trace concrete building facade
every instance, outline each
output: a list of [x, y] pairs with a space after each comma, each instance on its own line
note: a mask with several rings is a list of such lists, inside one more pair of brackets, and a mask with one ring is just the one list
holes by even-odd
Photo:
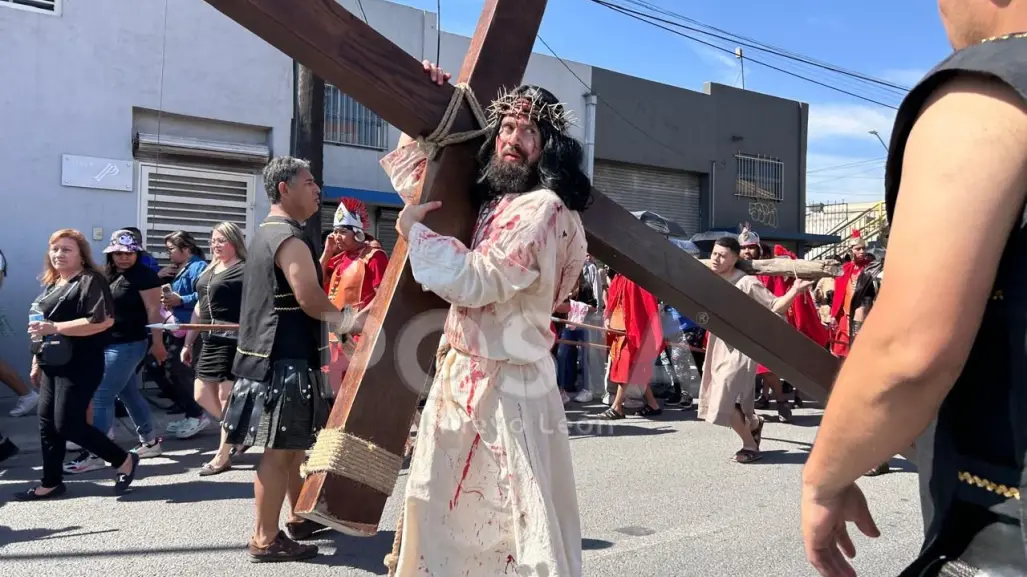
[[[0, 195], [3, 208], [0, 247], [8, 262], [8, 276], [0, 293], [0, 357], [27, 373], [29, 358], [25, 328], [28, 305], [40, 291], [38, 278], [50, 233], [63, 228], [79, 229], [89, 237], [97, 259], [114, 229], [133, 225], [144, 231], [147, 247], [161, 258], [164, 234], [180, 229], [191, 231], [205, 246], [213, 223], [231, 219], [250, 234], [269, 210], [259, 171], [270, 156], [290, 153], [294, 89], [293, 61], [201, 0], [142, 2], [132, 0], [0, 2], [0, 33], [8, 53], [20, 56], [0, 60], [0, 74], [11, 80], [2, 88], [0, 155], [8, 176]], [[545, 86], [575, 111], [578, 121], [571, 133], [585, 144], [587, 169], [598, 187], [630, 209], [647, 208], [679, 221], [689, 234], [751, 220], [762, 234], [772, 230], [784, 240], [803, 231], [806, 105], [718, 85], [708, 85], [705, 94], [664, 85], [541, 54], [532, 55], [523, 81]], [[399, 131], [335, 87], [326, 86], [323, 222], [329, 226], [338, 198], [353, 195], [368, 204], [372, 231], [390, 250], [395, 237], [393, 224], [401, 204], [378, 163], [398, 143]], [[369, 24], [417, 60], [428, 58], [456, 73], [470, 44], [468, 37], [443, 33], [439, 52], [436, 14], [380, 0], [361, 1]], [[356, 0], [338, 0], [348, 11], [361, 15]]]
[[808, 116], [808, 104], [709, 82], [700, 93], [598, 68], [592, 69], [592, 90], [598, 94], [595, 135], [595, 185], [631, 210], [652, 210], [677, 221], [690, 236], [710, 230], [736, 230], [740, 223], [748, 222], [765, 239], [798, 249], [821, 240], [804, 234], [805, 210], [805, 168]]

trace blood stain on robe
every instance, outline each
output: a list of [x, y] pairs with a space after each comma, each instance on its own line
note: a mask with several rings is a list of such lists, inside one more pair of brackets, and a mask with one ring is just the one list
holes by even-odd
[[469, 473], [472, 460], [481, 439], [480, 434], [476, 434], [469, 450], [467, 458], [464, 465], [461, 478], [458, 483], [453, 499], [449, 503], [450, 510], [454, 509], [459, 499], [460, 494], [463, 492], [463, 484]]

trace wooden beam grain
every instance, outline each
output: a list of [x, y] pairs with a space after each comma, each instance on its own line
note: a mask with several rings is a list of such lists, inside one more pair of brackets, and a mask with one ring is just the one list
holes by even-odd
[[805, 393], [822, 402], [826, 400], [839, 364], [838, 359], [796, 330], [783, 319], [747, 296], [692, 257], [640, 221], [599, 191], [594, 191], [596, 202], [582, 214], [591, 253], [718, 337], [767, 367]]
[[[424, 73], [421, 62], [397, 46], [334, 0], [205, 0], [208, 4], [313, 71], [321, 78], [357, 100], [406, 134], [426, 136], [437, 127], [451, 99], [454, 87], [448, 84], [442, 87], [432, 84]], [[465, 106], [457, 118], [453, 131], [457, 132], [474, 129], [473, 117]], [[495, 93], [486, 91], [480, 95], [483, 99]]]

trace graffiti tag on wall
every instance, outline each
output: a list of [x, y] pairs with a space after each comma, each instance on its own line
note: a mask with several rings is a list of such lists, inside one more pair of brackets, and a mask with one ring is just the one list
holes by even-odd
[[776, 203], [764, 201], [751, 201], [748, 207], [749, 215], [752, 220], [761, 224], [774, 228], [778, 227], [778, 219]]

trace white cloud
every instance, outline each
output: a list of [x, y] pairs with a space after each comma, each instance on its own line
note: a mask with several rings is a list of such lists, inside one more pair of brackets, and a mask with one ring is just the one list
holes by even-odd
[[895, 111], [871, 104], [810, 104], [809, 111], [808, 141], [814, 141], [832, 138], [845, 138], [876, 141], [876, 137], [869, 132], [876, 130], [884, 141], [888, 142], [895, 117]]
[[927, 72], [925, 69], [913, 68], [907, 69], [895, 69], [887, 70], [880, 74], [880, 79], [888, 81], [909, 88], [911, 88], [919, 82]]
[[710, 81], [731, 86], [741, 87], [741, 65], [738, 58], [726, 52], [709, 47], [700, 45], [692, 45], [692, 49], [706, 62], [711, 66], [712, 75]]

